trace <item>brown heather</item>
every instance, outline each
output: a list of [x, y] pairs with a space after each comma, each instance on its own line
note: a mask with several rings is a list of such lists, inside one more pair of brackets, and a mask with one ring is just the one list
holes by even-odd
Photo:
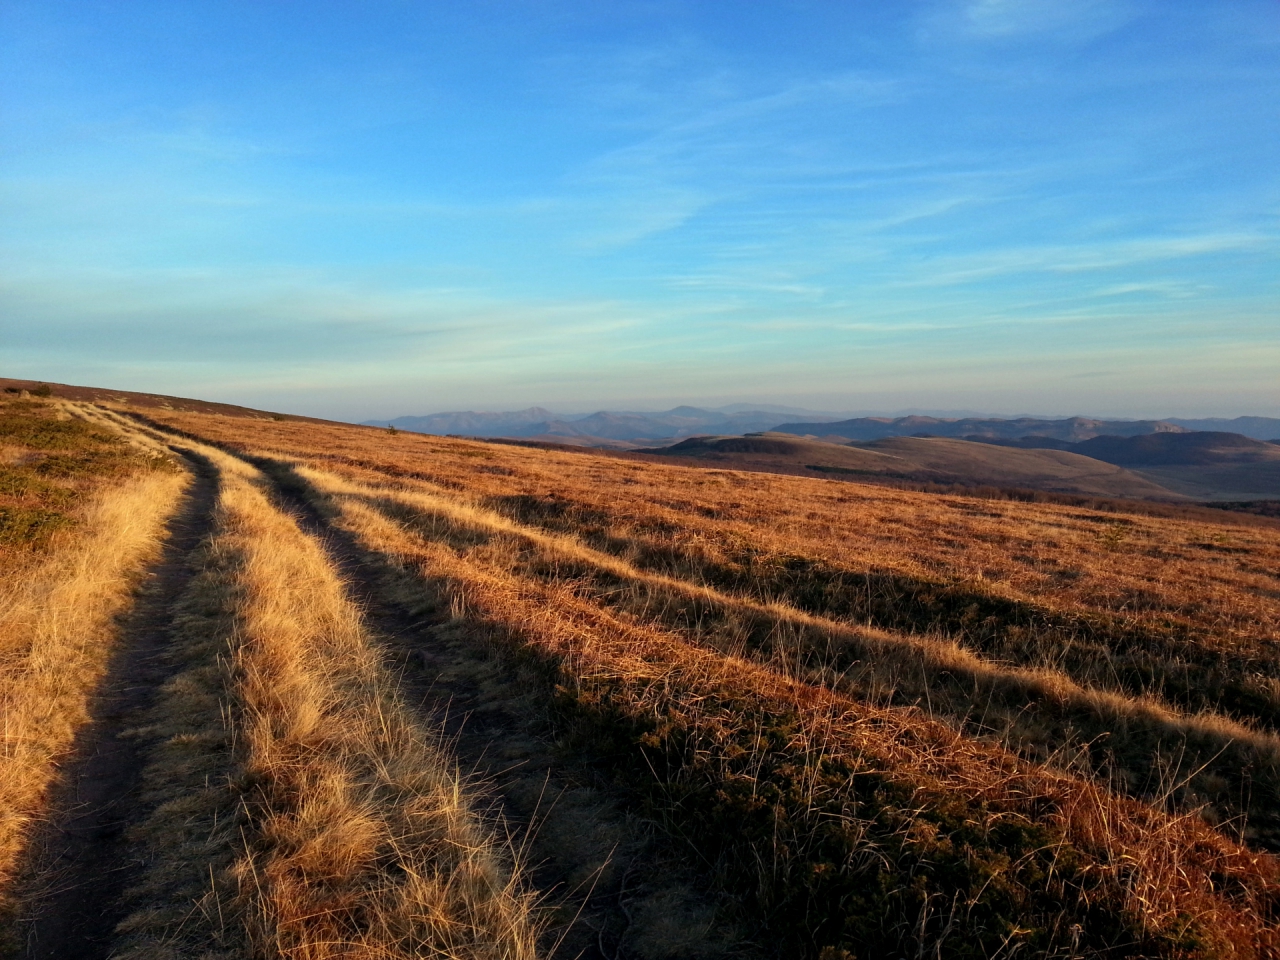
[[761, 941], [792, 955], [1273, 957], [1280, 954], [1277, 937], [1276, 791], [1280, 538], [1273, 527], [924, 494], [827, 481], [673, 467], [624, 459], [323, 425], [166, 412], [164, 424], [236, 450], [296, 463], [296, 481], [357, 538], [453, 610], [458, 627], [541, 673], [565, 751], [589, 758], [626, 801], [653, 818], [759, 926]]

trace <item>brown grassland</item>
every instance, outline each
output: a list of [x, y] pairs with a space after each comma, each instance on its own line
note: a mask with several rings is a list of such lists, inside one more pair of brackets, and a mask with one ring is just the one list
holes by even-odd
[[[173, 617], [172, 676], [133, 733], [149, 746], [131, 838], [145, 852], [113, 950], [130, 957], [529, 957], [553, 954], [565, 935], [558, 899], [590, 904], [593, 894], [537, 889], [538, 865], [515, 853], [484, 805], [506, 774], [500, 761], [485, 769], [494, 786], [470, 785], [435, 717], [408, 696], [390, 642], [370, 624], [339, 561], [339, 541], [379, 572], [364, 586], [445, 629], [521, 680], [520, 709], [537, 716], [560, 776], [604, 791], [711, 894], [734, 939], [719, 952], [636, 938], [623, 875], [615, 897], [628, 926], [590, 943], [603, 956], [963, 957], [1280, 957], [1280, 526], [1256, 517], [1240, 522], [897, 490], [839, 481], [700, 468], [327, 424], [157, 409], [62, 404], [96, 433], [217, 472], [213, 533], [190, 560], [194, 574]], [[93, 525], [84, 521], [13, 563], [37, 584], [59, 550], [88, 550]], [[33, 696], [47, 680], [13, 659], [5, 697]], [[43, 748], [44, 780], [19, 803], [34, 817], [66, 733]], [[139, 475], [180, 495], [182, 475], [151, 470]], [[120, 568], [136, 569], [147, 557], [136, 550]], [[66, 730], [83, 719], [67, 706]]]

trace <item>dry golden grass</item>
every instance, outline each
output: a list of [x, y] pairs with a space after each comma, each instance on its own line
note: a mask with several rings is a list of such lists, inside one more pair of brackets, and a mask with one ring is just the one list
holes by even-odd
[[141, 568], [156, 555], [160, 536], [188, 481], [178, 473], [146, 471], [121, 482], [103, 483], [72, 510], [75, 525], [57, 534], [44, 553], [11, 565], [0, 588], [0, 713], [3, 717], [3, 760], [0, 764], [0, 889], [5, 900], [30, 824], [40, 817], [59, 760], [67, 754], [78, 728], [86, 721], [88, 700], [105, 670], [115, 636], [114, 616], [125, 608]]
[[[229, 418], [192, 417], [188, 425], [228, 441], [340, 468], [354, 479], [383, 484], [390, 478], [442, 509], [477, 508], [491, 531], [495, 512], [528, 534], [567, 534], [572, 563], [509, 554], [510, 562], [584, 578], [583, 563], [625, 582], [596, 584], [601, 601], [733, 651], [753, 646], [772, 656], [808, 645], [807, 667], [864, 696], [922, 705], [970, 729], [1001, 738], [1039, 760], [1089, 766], [1120, 788], [1142, 797], [1170, 797], [1273, 847], [1280, 845], [1280, 809], [1275, 731], [1280, 725], [1280, 607], [1274, 587], [1280, 556], [1275, 529], [1103, 513], [1070, 507], [972, 500], [809, 480], [645, 465], [608, 458], [306, 424], [246, 423]], [[1117, 594], [1133, 600], [1130, 609], [1096, 600]]]
[[727, 888], [754, 905], [775, 939], [800, 953], [856, 948], [983, 956], [1010, 953], [1206, 956], [1276, 956], [1277, 862], [1257, 849], [1279, 841], [1275, 733], [1280, 727], [1280, 528], [907, 492], [828, 481], [673, 467], [630, 460], [341, 427], [166, 413], [164, 423], [240, 450], [291, 461], [369, 547], [420, 573], [425, 589], [452, 602], [458, 621], [546, 664], [566, 743], [591, 753], [675, 835], [687, 838]]
[[[1273, 916], [1280, 878], [1275, 862], [1237, 847], [1189, 817], [1170, 817], [1079, 781], [1025, 765], [930, 722], [915, 712], [868, 707], [735, 658], [716, 655], [659, 632], [617, 620], [561, 586], [544, 586], [500, 573], [429, 539], [415, 536], [353, 498], [337, 500], [344, 521], [367, 545], [421, 571], [448, 592], [458, 617], [486, 625], [555, 657], [577, 700], [589, 709], [602, 703], [634, 720], [658, 720], [640, 738], [665, 762], [660, 740], [679, 726], [683, 765], [715, 767], [711, 777], [729, 779], [779, 758], [734, 748], [734, 736], [768, 716], [789, 718], [783, 755], [790, 764], [813, 770], [793, 785], [802, 792], [787, 803], [812, 822], [788, 824], [798, 848], [817, 839], [832, 813], [828, 791], [841, 791], [842, 776], [825, 783], [823, 762], [839, 761], [900, 786], [910, 800], [888, 832], [853, 799], [843, 797], [839, 817], [856, 834], [848, 860], [896, 856], [890, 872], [914, 873], [931, 888], [923, 902], [886, 907], [919, 909], [918, 916], [894, 917], [920, 924], [919, 949], [940, 948], [945, 936], [931, 925], [926, 911], [931, 897], [947, 898], [953, 915], [985, 911], [984, 894], [992, 882], [1008, 891], [1040, 876], [1044, 890], [1024, 889], [1023, 934], [1042, 948], [1069, 940], [1072, 925], [1080, 924], [1075, 944], [1087, 953], [1111, 946], [1148, 950], [1159, 956], [1270, 956], [1280, 945]], [[944, 861], [953, 840], [928, 813], [949, 806], [988, 839], [1003, 828], [1041, 827], [1020, 863], [985, 864], [992, 874], [978, 891], [930, 876], [928, 857]], [[794, 852], [773, 861], [767, 851], [760, 854], [756, 894], [763, 908], [782, 909], [795, 894], [777, 881]], [[962, 934], [987, 947], [1016, 936], [997, 922], [989, 929], [968, 929]], [[886, 832], [920, 841], [891, 851]], [[810, 881], [808, 896], [824, 893]], [[1043, 881], [1057, 869], [1059, 882]], [[746, 835], [749, 823], [733, 825]]]
[[[147, 899], [124, 925], [131, 957], [167, 956], [176, 943], [191, 943], [186, 924], [195, 917], [224, 944], [243, 936], [252, 954], [303, 959], [431, 956], [520, 959], [533, 956], [537, 932], [530, 899], [519, 886], [518, 871], [490, 826], [481, 821], [447, 751], [402, 702], [381, 653], [323, 550], [264, 495], [262, 474], [244, 462], [198, 443], [189, 445], [216, 465], [221, 476], [216, 535], [210, 547], [204, 602], [213, 606], [186, 646], [195, 662], [173, 682], [159, 709], [157, 728], [165, 738], [150, 778], [163, 804], [138, 835], [152, 842], [152, 868], [138, 895]], [[207, 890], [184, 912], [175, 908], [174, 886], [192, 896], [192, 877], [174, 855], [198, 844], [183, 834], [183, 818], [215, 819], [222, 810], [221, 851], [200, 845], [209, 871]], [[215, 703], [231, 731], [231, 768], [223, 773], [227, 787], [208, 793], [209, 771], [190, 753], [220, 742], [212, 713]], [[235, 799], [237, 836], [227, 829], [228, 791]]]
[[[1177, 756], [1189, 774], [1175, 774], [1180, 792], [1195, 790], [1218, 803], [1220, 816], [1251, 814], [1256, 821], [1275, 814], [1275, 798], [1280, 795], [1280, 737], [1212, 713], [1188, 714], [1150, 697], [1135, 698], [1082, 686], [1058, 671], [1013, 667], [988, 660], [944, 637], [896, 633], [810, 615], [780, 600], [761, 602], [670, 576], [645, 571], [616, 556], [594, 550], [571, 536], [547, 532], [457, 498], [387, 486], [363, 487], [302, 467], [299, 474], [331, 495], [354, 496], [436, 539], [487, 557], [490, 564], [525, 577], [571, 585], [575, 592], [635, 620], [659, 622], [702, 644], [767, 662], [780, 672], [856, 694], [864, 700], [926, 704], [932, 713], [999, 731], [1004, 740], [1040, 754], [1067, 746], [1065, 730], [1082, 741], [1120, 732], [1143, 743], [1142, 755], [1133, 758], [1143, 776], [1135, 789], [1158, 794], [1169, 790], [1158, 765]], [[1237, 779], [1240, 769], [1250, 769], [1257, 800], [1251, 807], [1240, 805], [1217, 785]]]
[[970, 588], [976, 593], [1044, 609], [1077, 620], [1120, 617], [1135, 627], [1148, 627], [1227, 655], [1267, 655], [1280, 634], [1280, 596], [1275, 592], [1276, 569], [1280, 568], [1280, 527], [1209, 522], [1108, 513], [1066, 506], [915, 493], [851, 483], [650, 464], [587, 454], [532, 449], [333, 425], [249, 421], [228, 417], [167, 414], [164, 421], [234, 447], [304, 459], [325, 467], [346, 467], [356, 477], [426, 481], [521, 519], [570, 532], [593, 545], [618, 547], [646, 566], [671, 565], [675, 574], [714, 579], [718, 567], [738, 568], [761, 592], [786, 588], [775, 575], [792, 559], [818, 560], [840, 571], [870, 575], [872, 596], [885, 590], [887, 602], [903, 599], [908, 583]]

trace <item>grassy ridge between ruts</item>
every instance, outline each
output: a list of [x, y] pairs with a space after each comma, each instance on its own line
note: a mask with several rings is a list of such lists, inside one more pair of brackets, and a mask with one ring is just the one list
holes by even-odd
[[1172, 816], [958, 735], [914, 710], [876, 708], [742, 660], [687, 643], [674, 633], [618, 618], [565, 584], [515, 577], [500, 556], [486, 562], [485, 545], [463, 550], [389, 520], [346, 482], [315, 470], [301, 471], [366, 547], [397, 560], [453, 606], [455, 613], [516, 653], [542, 662], [558, 702], [565, 740], [586, 750], [676, 835], [684, 837], [781, 950], [807, 956], [879, 956], [894, 950], [979, 958], [1023, 952], [1052, 956], [1274, 957], [1280, 876], [1275, 859], [1240, 847], [1191, 816]]

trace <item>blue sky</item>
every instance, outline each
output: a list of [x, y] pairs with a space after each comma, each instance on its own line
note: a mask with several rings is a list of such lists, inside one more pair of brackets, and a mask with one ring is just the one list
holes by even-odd
[[956, 0], [892, 3], [112, 3], [6, 0], [0, 7], [0, 357], [5, 375], [167, 392], [349, 419], [467, 408], [643, 409], [752, 400], [844, 410], [966, 410], [1134, 416], [1280, 414], [1280, 5], [1273, 1]]

